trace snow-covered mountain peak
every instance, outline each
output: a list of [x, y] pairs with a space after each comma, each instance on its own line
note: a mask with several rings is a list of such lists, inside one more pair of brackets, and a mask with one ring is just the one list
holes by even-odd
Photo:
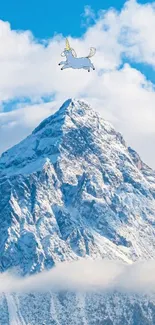
[[[113, 127], [82, 101], [68, 99], [56, 113], [43, 121], [26, 139], [3, 154], [0, 159], [0, 218], [2, 234], [0, 232], [0, 249], [1, 257], [0, 266], [2, 270], [18, 265], [24, 273], [32, 272], [51, 267], [55, 262], [83, 257], [103, 257], [116, 258], [130, 263], [134, 260], [148, 256], [154, 257], [155, 235], [154, 227], [155, 221], [155, 173], [143, 163], [137, 153], [127, 146], [121, 134], [115, 131]], [[145, 236], [145, 245], [142, 243]]]
[[[33, 132], [33, 134], [35, 134], [39, 132], [42, 132], [43, 129], [53, 127], [55, 122], [59, 123], [59, 126], [57, 123], [56, 125], [58, 129], [64, 130], [74, 127], [81, 125], [90, 125], [96, 127], [98, 126], [99, 121], [99, 117], [97, 113], [86, 103], [80, 100], [76, 99], [68, 99], [68, 100], [64, 102], [64, 103], [56, 113], [43, 121]], [[113, 127], [108, 122], [104, 120], [100, 117], [100, 122], [101, 124], [101, 120], [107, 127], [107, 129], [111, 129]]]
[[[73, 148], [75, 152], [82, 141], [87, 147], [87, 140], [89, 143], [89, 137], [99, 137], [102, 133], [102, 139], [104, 132], [106, 142], [107, 135], [110, 138], [112, 136], [119, 138], [124, 143], [124, 141], [120, 134], [115, 132], [111, 125], [100, 117], [98, 115], [89, 105], [79, 100], [73, 99], [68, 99], [56, 113], [43, 121], [32, 133], [32, 134], [15, 146], [2, 154], [0, 161], [0, 175], [6, 173], [9, 175], [19, 173], [25, 173], [23, 174], [31, 173], [39, 169], [40, 170], [44, 164], [47, 158], [50, 159], [52, 164], [57, 162], [58, 159], [64, 148], [63, 144], [68, 138], [71, 146], [69, 154], [73, 154]], [[74, 148], [75, 139], [77, 144]], [[81, 148], [82, 152], [85, 148]], [[88, 140], [87, 135], [88, 132]], [[79, 145], [78, 143], [79, 138]]]
[[[59, 262], [76, 260], [81, 258], [92, 259], [104, 258], [120, 260], [130, 264], [137, 260], [155, 259], [155, 172], [145, 164], [134, 150], [128, 147], [120, 133], [116, 132], [112, 126], [98, 115], [90, 106], [76, 99], [68, 99], [56, 113], [45, 120], [23, 141], [3, 154], [0, 159], [0, 271], [4, 271], [15, 268], [23, 275], [38, 272], [52, 267]], [[8, 294], [0, 299], [0, 324], [10, 325], [14, 321], [19, 324], [73, 324], [92, 324], [123, 325], [154, 324], [154, 299], [150, 303], [146, 297], [142, 299], [129, 298], [116, 292], [110, 296], [95, 293], [82, 296], [74, 293], [58, 294], [48, 292], [48, 294], [12, 295]]]

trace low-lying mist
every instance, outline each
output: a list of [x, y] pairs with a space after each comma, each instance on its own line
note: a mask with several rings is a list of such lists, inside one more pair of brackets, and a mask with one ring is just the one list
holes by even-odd
[[8, 272], [0, 275], [0, 292], [9, 293], [13, 292], [28, 293], [33, 291], [46, 292], [50, 290], [55, 291], [69, 290], [70, 291], [112, 291], [114, 290], [137, 293], [150, 293], [155, 292], [155, 261], [136, 262], [131, 265], [127, 265], [120, 262], [116, 262], [107, 260], [95, 260], [95, 261], [84, 259], [72, 262], [64, 262], [59, 264], [49, 271], [44, 271], [38, 274], [23, 278], [13, 275]]

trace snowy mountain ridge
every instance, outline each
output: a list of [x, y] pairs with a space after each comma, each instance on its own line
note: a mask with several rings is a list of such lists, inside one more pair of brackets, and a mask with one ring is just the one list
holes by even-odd
[[[0, 156], [0, 252], [1, 256], [0, 263], [0, 268], [2, 272], [16, 268], [22, 275], [35, 273], [52, 267], [59, 262], [75, 260], [81, 258], [104, 258], [115, 259], [130, 263], [135, 261], [155, 258], [155, 172], [144, 163], [133, 149], [128, 148], [121, 134], [115, 131], [113, 127], [96, 113], [84, 102], [74, 99], [68, 99], [56, 113], [45, 120], [24, 140]], [[50, 324], [68, 324], [64, 317], [58, 313], [57, 305], [61, 305], [62, 310], [61, 298], [59, 295], [52, 298], [52, 303], [56, 311], [56, 318]], [[26, 309], [25, 301], [29, 305], [32, 296], [17, 297], [15, 298], [7, 298], [15, 304], [15, 299], [19, 300], [24, 314]], [[87, 307], [93, 308], [94, 295], [90, 297], [80, 298]], [[34, 301], [40, 303], [42, 299], [46, 302], [44, 308], [48, 308], [50, 292], [48, 296], [35, 296]], [[75, 318], [69, 324], [101, 324], [103, 319], [94, 322], [83, 320], [75, 322]], [[103, 304], [107, 309], [105, 301], [109, 298], [98, 296], [98, 305]], [[109, 325], [122, 324], [114, 321], [114, 316], [111, 322], [105, 320], [104, 324]], [[25, 324], [36, 324], [36, 318], [32, 316], [31, 322], [25, 321]], [[68, 299], [69, 309], [71, 293], [67, 293], [64, 299]], [[3, 297], [1, 307], [7, 304], [6, 297]], [[88, 312], [82, 304], [81, 313]], [[120, 296], [118, 300], [123, 304]], [[98, 317], [94, 310], [94, 317]], [[139, 323], [125, 323], [131, 325]], [[42, 324], [40, 319], [37, 324]], [[74, 298], [78, 302], [76, 294]]]
[[[81, 122], [80, 128], [85, 126], [89, 127], [91, 123], [96, 128], [98, 128], [100, 124], [98, 115], [86, 104], [79, 101], [74, 100], [67, 100], [64, 104], [59, 111], [42, 122], [33, 132], [33, 133], [24, 140], [19, 144], [15, 146], [7, 152], [3, 153], [1, 159], [1, 164], [0, 169], [2, 173], [4, 167], [7, 173], [15, 173], [17, 168], [21, 174], [22, 168], [34, 162], [38, 164], [34, 169], [35, 172], [37, 167], [42, 167], [43, 165], [39, 165], [39, 158], [43, 163], [46, 162], [47, 157], [50, 157], [51, 162], [53, 163], [57, 160], [59, 152], [59, 146], [61, 145], [62, 137], [70, 130], [72, 131], [77, 129]], [[109, 123], [103, 121], [106, 128], [112, 129]], [[19, 154], [19, 150], [22, 150], [21, 155], [24, 161], [22, 164]], [[14, 171], [11, 166], [12, 162], [15, 169]], [[47, 148], [51, 150], [47, 152]]]

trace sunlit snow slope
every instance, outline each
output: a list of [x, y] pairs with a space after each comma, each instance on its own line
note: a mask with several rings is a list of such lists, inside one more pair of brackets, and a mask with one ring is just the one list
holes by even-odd
[[[116, 132], [110, 124], [100, 117], [86, 103], [76, 100], [68, 99], [56, 113], [45, 120], [37, 127], [29, 137], [3, 154], [0, 159], [0, 270], [4, 271], [16, 267], [21, 274], [35, 273], [44, 269], [49, 269], [59, 261], [74, 260], [83, 257], [91, 258], [106, 257], [123, 261], [129, 263], [141, 259], [155, 258], [155, 172], [142, 162], [137, 153], [127, 146], [120, 133]], [[76, 296], [77, 306], [82, 306], [79, 322], [73, 317], [73, 324], [87, 325], [94, 324], [117, 325], [116, 319], [108, 322], [101, 317], [101, 322], [88, 320], [85, 316], [94, 305], [94, 295], [89, 303], [89, 297]], [[52, 302], [50, 307], [55, 318], [48, 324], [72, 324], [71, 320], [67, 323], [67, 316], [58, 315], [63, 309], [58, 296], [51, 298], [50, 294], [44, 298], [36, 296], [36, 304], [48, 307], [49, 303], [48, 297]], [[17, 303], [12, 296], [1, 297], [0, 305], [1, 314], [5, 320], [5, 325], [11, 324], [2, 311], [6, 309], [12, 311]], [[42, 324], [43, 319], [37, 321], [32, 310], [33, 319], [26, 321], [24, 317], [16, 314], [19, 324]], [[33, 297], [29, 297], [29, 302], [25, 296], [19, 302], [27, 307]], [[102, 304], [107, 306], [107, 298], [103, 297]], [[68, 315], [73, 316], [68, 303]], [[124, 298], [119, 297], [120, 304], [124, 303]], [[22, 313], [26, 313], [26, 307], [21, 307]], [[126, 323], [122, 324], [141, 324], [132, 322]]]
[[132, 149], [127, 147], [121, 135], [108, 123], [101, 118], [86, 104], [77, 100], [67, 100], [57, 113], [44, 120], [25, 140], [3, 154], [0, 159], [0, 252], [1, 256], [0, 263], [1, 272], [14, 266], [18, 266], [22, 273], [33, 272], [52, 267], [56, 261], [70, 260], [88, 256], [95, 258], [99, 256], [122, 260], [130, 263], [141, 258], [155, 258], [155, 173], [141, 161], [139, 157]]

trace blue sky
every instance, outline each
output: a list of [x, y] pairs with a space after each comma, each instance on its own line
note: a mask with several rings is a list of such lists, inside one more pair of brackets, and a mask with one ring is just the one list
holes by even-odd
[[[36, 38], [41, 39], [47, 39], [53, 37], [54, 34], [61, 33], [65, 36], [70, 34], [73, 37], [78, 37], [82, 36], [85, 31], [87, 27], [82, 24], [83, 20], [84, 8], [89, 5], [95, 13], [99, 12], [101, 10], [107, 10], [112, 7], [120, 11], [125, 4], [125, 0], [110, 0], [102, 1], [104, 0], [92, 1], [86, 2], [86, 0], [74, 1], [70, 1], [32, 0], [34, 1], [29, 0], [25, 1], [17, 0], [6, 0], [0, 2], [0, 20], [7, 21], [11, 24], [11, 28], [15, 30], [30, 30]], [[138, 68], [141, 72], [145, 74], [150, 81], [155, 82], [155, 74], [153, 69], [147, 64], [138, 64], [134, 62], [130, 61], [131, 66]], [[144, 0], [137, 1], [142, 4], [150, 3], [155, 2], [151, 0], [148, 2]], [[90, 19], [90, 24], [93, 23]]]
[[[100, 0], [92, 1], [81, 0], [77, 1], [43, 0], [7, 0], [3, 1], [0, 1], [0, 19], [10, 22], [13, 29], [31, 30], [36, 38], [47, 38], [51, 37], [55, 33], [63, 33], [64, 36], [71, 33], [73, 37], [82, 35], [85, 28], [81, 26], [81, 16], [84, 11], [84, 7], [88, 5], [96, 12], [102, 9], [107, 9], [113, 7], [119, 10], [121, 9], [125, 2], [126, 1], [120, 0]], [[138, 3], [145, 3], [147, 2], [142, 0]], [[152, 1], [148, 1], [151, 3]]]
[[[0, 2], [0, 19], [7, 21], [11, 24], [11, 28], [17, 30], [29, 30], [33, 33], [36, 38], [47, 39], [53, 37], [54, 34], [59, 33], [64, 35], [62, 36], [70, 35], [73, 37], [80, 37], [85, 31], [87, 27], [82, 23], [84, 19], [83, 15], [84, 13], [84, 8], [89, 5], [95, 13], [99, 12], [101, 10], [106, 10], [112, 7], [120, 11], [125, 4], [125, 0], [110, 0], [102, 1], [104, 0], [92, 1], [86, 2], [86, 0], [72, 1], [32, 0], [23, 1], [19, 0], [6, 0]], [[155, 83], [155, 74], [153, 69], [148, 65], [138, 64], [130, 61], [131, 66], [138, 68], [140, 71], [146, 75], [146, 78]], [[9, 102], [6, 108], [7, 111], [11, 108], [12, 102], [10, 106]], [[139, 3], [144, 4], [148, 1], [142, 0], [137, 2]], [[148, 2], [153, 4], [152, 0]], [[93, 23], [90, 19], [90, 24]]]
[[[99, 1], [89, 1], [83, 0], [75, 1], [29, 0], [25, 1], [17, 0], [6, 0], [0, 2], [0, 69], [1, 73], [0, 84], [0, 141], [0, 153], [6, 150], [29, 134], [42, 120], [57, 110], [65, 99], [72, 97], [86, 99], [103, 117], [111, 122], [117, 130], [121, 132], [129, 145], [136, 149], [149, 165], [155, 166], [155, 157], [152, 148], [155, 142], [155, 134], [154, 130], [155, 118], [155, 42], [153, 30], [155, 30], [155, 3], [151, 1], [142, 1], [130, 0], [126, 2], [121, 0]], [[80, 56], [88, 54], [90, 46], [95, 46], [97, 50], [95, 56], [91, 59], [96, 69], [89, 74], [84, 71], [67, 70], [62, 72], [58, 64], [61, 60], [61, 54], [65, 45], [65, 38], [69, 35], [72, 46]], [[86, 7], [91, 8], [97, 20], [91, 19], [91, 15], [84, 17]], [[63, 36], [59, 38], [52, 37], [58, 34]], [[105, 9], [105, 15], [99, 15]], [[117, 9], [112, 14], [111, 8]], [[39, 41], [46, 39], [46, 43]]]
[[89, 1], [88, 4], [86, 0], [74, 1], [69, 1], [35, 0], [29, 0], [25, 1], [17, 0], [6, 0], [0, 2], [0, 18], [4, 20], [8, 20], [10, 22], [13, 29], [30, 29], [34, 34], [37, 37], [45, 38], [50, 37], [56, 32], [66, 34], [72, 33], [73, 36], [80, 36], [83, 32], [83, 28], [81, 28], [81, 15], [84, 11], [84, 7], [87, 5], [91, 5], [92, 9], [97, 10], [110, 8], [108, 7], [113, 6], [120, 9], [125, 1], [120, 0], [118, 1], [113, 0], [107, 1]]

